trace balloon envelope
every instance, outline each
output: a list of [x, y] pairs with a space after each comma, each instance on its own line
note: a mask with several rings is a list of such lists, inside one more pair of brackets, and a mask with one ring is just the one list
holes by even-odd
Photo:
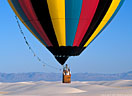
[[19, 18], [21, 21], [28, 29], [44, 46], [48, 48], [48, 49], [62, 65], [63, 65], [70, 55], [71, 56], [77, 56], [98, 36], [111, 21], [117, 13], [122, 5], [124, 1], [125, 0], [8, 0], [9, 3], [15, 13]]

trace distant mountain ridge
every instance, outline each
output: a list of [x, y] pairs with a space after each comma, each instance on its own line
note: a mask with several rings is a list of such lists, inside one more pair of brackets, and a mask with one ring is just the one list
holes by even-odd
[[[62, 74], [60, 73], [51, 73], [35, 72], [31, 72], [29, 73], [0, 73], [0, 82], [18, 82], [33, 81], [61, 81], [62, 77]], [[124, 73], [111, 74], [107, 74], [91, 73], [73, 73], [72, 76], [72, 81], [104, 81], [119, 80], [132, 80], [132, 71], [131, 71]]]

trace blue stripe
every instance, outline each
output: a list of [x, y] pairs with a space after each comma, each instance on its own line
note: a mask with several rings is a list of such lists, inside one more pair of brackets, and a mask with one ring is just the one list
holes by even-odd
[[[23, 20], [26, 24], [31, 30], [40, 40], [44, 45], [48, 46], [40, 36], [32, 25], [29, 21], [25, 14], [24, 13], [18, 1], [19, 0], [11, 0], [12, 3], [14, 7], [20, 16]], [[25, 22], [25, 21], [26, 21], [27, 22]]]
[[79, 21], [81, 11], [82, 5], [82, 0], [66, 0], [65, 3], [65, 9], [66, 13], [65, 11], [66, 21], [66, 46], [73, 46], [73, 44], [75, 36], [77, 29], [77, 28]]
[[106, 24], [101, 30], [96, 37], [92, 40], [88, 46], [96, 39], [99, 34], [100, 36], [100, 34], [111, 22], [118, 12], [123, 4], [125, 0], [121, 0], [121, 1], [118, 6], [114, 13]]

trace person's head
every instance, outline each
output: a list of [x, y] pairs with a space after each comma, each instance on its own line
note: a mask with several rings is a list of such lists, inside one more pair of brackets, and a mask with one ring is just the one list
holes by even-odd
[[66, 63], [66, 68], [68, 66]]

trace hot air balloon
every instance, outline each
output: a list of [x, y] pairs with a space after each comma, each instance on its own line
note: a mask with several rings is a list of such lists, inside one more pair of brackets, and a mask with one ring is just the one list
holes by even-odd
[[125, 0], [8, 0], [9, 3], [11, 7], [15, 13], [21, 21], [32, 34], [50, 51], [55, 57], [60, 64], [63, 65], [67, 59], [71, 56], [77, 56], [98, 36], [106, 27], [112, 20], [117, 13], [121, 7], [124, 1]]

